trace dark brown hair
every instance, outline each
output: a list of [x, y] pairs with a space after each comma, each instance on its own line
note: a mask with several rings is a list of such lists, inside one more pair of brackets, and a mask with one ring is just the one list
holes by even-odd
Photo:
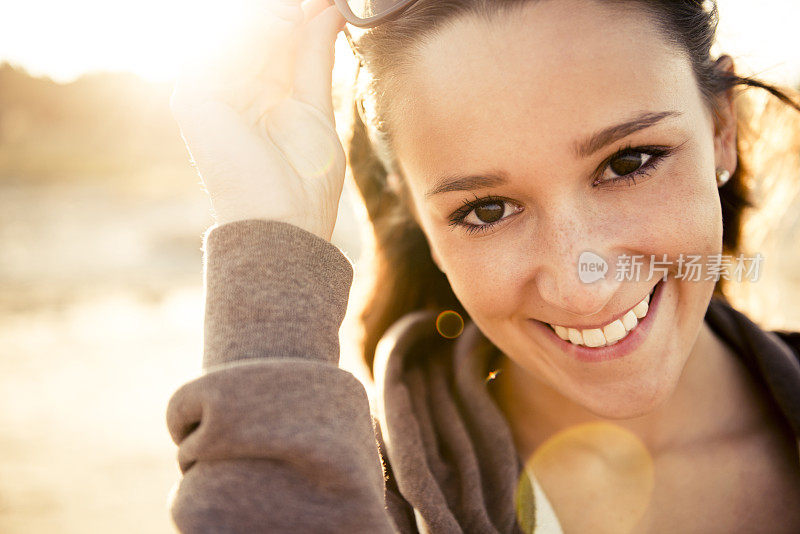
[[[435, 35], [438, 28], [458, 17], [476, 15], [489, 19], [494, 15], [520, 7], [534, 0], [420, 0], [399, 17], [367, 32], [355, 44], [362, 63], [360, 80], [353, 109], [352, 135], [348, 149], [349, 167], [364, 200], [374, 233], [373, 285], [360, 317], [364, 328], [363, 353], [367, 367], [371, 373], [376, 345], [388, 327], [405, 314], [418, 309], [455, 310], [467, 320], [467, 314], [452, 291], [446, 277], [434, 264], [426, 238], [412, 216], [409, 193], [404, 180], [397, 184], [387, 182], [388, 173], [401, 174], [392, 154], [392, 140], [387, 119], [402, 112], [391, 107], [402, 101], [385, 95], [399, 95], [403, 71], [415, 61], [414, 47]], [[792, 100], [787, 91], [749, 77], [744, 77], [725, 71], [711, 55], [718, 21], [717, 3], [701, 0], [605, 0], [617, 4], [635, 4], [652, 17], [667, 40], [687, 53], [699, 87], [719, 126], [718, 96], [739, 86], [763, 88], [786, 104], [800, 111], [800, 106]], [[747, 132], [746, 114], [738, 110], [739, 129], [737, 167], [727, 184], [720, 188], [723, 223], [723, 253], [736, 254], [740, 248], [743, 215], [746, 208], [754, 207], [750, 200], [749, 171], [743, 152], [742, 136]], [[714, 294], [723, 295], [725, 281], [720, 278]]]

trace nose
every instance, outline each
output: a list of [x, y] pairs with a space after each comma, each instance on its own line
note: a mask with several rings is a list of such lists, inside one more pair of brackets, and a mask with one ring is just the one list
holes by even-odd
[[619, 232], [604, 232], [597, 226], [576, 216], [574, 210], [570, 215], [553, 220], [548, 226], [547, 239], [541, 239], [534, 277], [535, 286], [544, 306], [576, 317], [585, 317], [600, 313], [618, 291], [621, 283], [615, 279], [615, 261]]

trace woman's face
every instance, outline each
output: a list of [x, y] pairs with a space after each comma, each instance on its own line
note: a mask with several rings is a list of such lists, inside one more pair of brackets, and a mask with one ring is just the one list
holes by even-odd
[[[447, 27], [423, 46], [403, 86], [413, 100], [393, 129], [397, 156], [412, 193], [414, 206], [434, 256], [464, 307], [485, 335], [535, 381], [540, 381], [600, 416], [630, 417], [648, 412], [666, 398], [674, 388], [699, 332], [715, 280], [676, 280], [679, 255], [711, 255], [721, 253], [722, 223], [715, 168], [735, 169], [735, 141], [730, 127], [716, 132], [711, 113], [700, 94], [687, 57], [660, 37], [653, 22], [639, 11], [573, 0], [529, 3], [518, 13], [488, 22], [472, 16]], [[652, 256], [669, 266], [668, 280], [660, 285], [648, 314], [620, 342], [605, 349], [578, 347], [560, 339], [545, 323], [584, 330], [600, 328], [627, 314], [654, 289], [662, 273], [648, 277]], [[580, 281], [578, 258], [588, 250], [608, 261], [607, 277], [591, 284]], [[641, 277], [619, 282], [615, 274], [618, 257], [641, 255]]]

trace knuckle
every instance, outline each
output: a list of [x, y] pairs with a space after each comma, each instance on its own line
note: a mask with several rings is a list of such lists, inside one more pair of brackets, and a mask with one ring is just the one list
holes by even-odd
[[278, 20], [294, 25], [299, 25], [303, 23], [305, 14], [299, 0], [272, 0], [266, 3], [260, 3], [258, 4], [265, 13]]

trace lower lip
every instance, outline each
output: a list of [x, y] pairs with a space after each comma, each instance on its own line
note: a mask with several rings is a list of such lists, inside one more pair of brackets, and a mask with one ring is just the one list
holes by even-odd
[[643, 343], [651, 328], [658, 310], [662, 291], [665, 282], [659, 282], [650, 300], [647, 315], [639, 321], [637, 327], [624, 338], [613, 345], [603, 346], [594, 348], [581, 345], [576, 345], [562, 339], [546, 324], [537, 320], [530, 320], [535, 325], [565, 353], [582, 362], [599, 362], [622, 358], [635, 350]]

